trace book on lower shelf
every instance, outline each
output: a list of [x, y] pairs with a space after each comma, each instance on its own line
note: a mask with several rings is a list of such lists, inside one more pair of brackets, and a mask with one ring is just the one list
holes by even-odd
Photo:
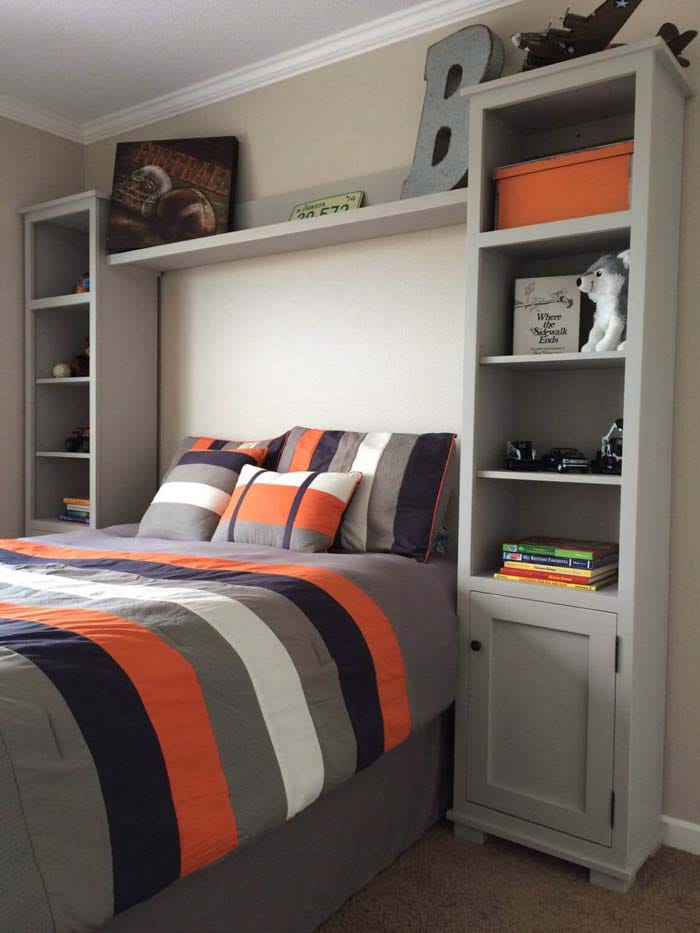
[[497, 579], [590, 591], [596, 591], [617, 581], [619, 548], [617, 544], [612, 543], [536, 537], [503, 543], [502, 566], [493, 576]]
[[60, 521], [89, 525], [92, 508], [90, 500], [85, 498], [65, 497], [63, 500], [64, 510], [58, 517]]

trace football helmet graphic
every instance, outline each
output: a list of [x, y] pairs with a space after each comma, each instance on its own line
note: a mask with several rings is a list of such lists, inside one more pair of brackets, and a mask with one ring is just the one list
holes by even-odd
[[173, 187], [170, 177], [166, 171], [159, 166], [153, 165], [146, 165], [131, 173], [117, 188], [113, 197], [127, 209], [146, 218], [155, 217], [160, 199], [171, 191]]

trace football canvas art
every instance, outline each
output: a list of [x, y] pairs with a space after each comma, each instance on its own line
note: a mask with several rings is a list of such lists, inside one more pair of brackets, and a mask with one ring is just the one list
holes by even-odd
[[231, 229], [239, 141], [235, 136], [117, 143], [106, 250], [111, 253], [147, 247], [226, 232]]

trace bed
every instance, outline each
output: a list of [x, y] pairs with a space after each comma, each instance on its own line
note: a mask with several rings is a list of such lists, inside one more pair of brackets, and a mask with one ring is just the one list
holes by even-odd
[[445, 813], [450, 779], [450, 713], [456, 676], [455, 571], [451, 562], [441, 558], [424, 565], [392, 554], [314, 554], [241, 544], [177, 542], [135, 537], [135, 526], [0, 542], [0, 932], [123, 931], [310, 931]]

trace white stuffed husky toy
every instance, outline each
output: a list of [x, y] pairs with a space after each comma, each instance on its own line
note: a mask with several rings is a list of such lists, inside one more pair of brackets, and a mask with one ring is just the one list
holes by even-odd
[[590, 298], [596, 305], [593, 324], [586, 343], [580, 352], [624, 350], [627, 317], [628, 277], [630, 262], [630, 253], [629, 249], [617, 254], [606, 254], [599, 259], [581, 276], [576, 281], [578, 288]]

